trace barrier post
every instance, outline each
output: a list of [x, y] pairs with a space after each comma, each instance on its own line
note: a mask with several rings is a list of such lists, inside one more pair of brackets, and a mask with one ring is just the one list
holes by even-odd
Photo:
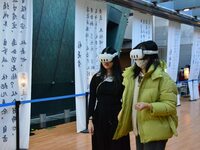
[[20, 123], [19, 118], [19, 107], [21, 103], [20, 101], [16, 101], [15, 103], [16, 113], [16, 149], [19, 150], [20, 150], [20, 132], [19, 121]]
[[88, 92], [86, 92], [86, 97], [85, 95], [86, 103], [86, 129], [88, 133]]
[[86, 129], [80, 132], [83, 133], [88, 133], [88, 94], [90, 93], [86, 92], [85, 94], [85, 98], [86, 102], [85, 105], [86, 113], [85, 111], [86, 115], [86, 120], [85, 121], [86, 125]]

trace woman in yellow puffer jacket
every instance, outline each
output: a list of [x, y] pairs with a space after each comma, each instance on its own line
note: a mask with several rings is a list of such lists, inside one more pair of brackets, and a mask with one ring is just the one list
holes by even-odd
[[156, 43], [152, 41], [147, 41], [139, 44], [131, 51], [130, 56], [135, 62], [134, 66], [129, 67], [124, 71], [123, 76], [123, 84], [125, 87], [123, 94], [122, 101], [122, 108], [118, 116], [119, 122], [113, 139], [117, 139], [123, 136], [128, 134], [132, 130], [135, 135], [136, 139], [136, 146], [137, 150], [164, 150], [167, 142], [173, 135], [178, 135], [176, 130], [178, 123], [178, 119], [176, 110], [177, 90], [176, 85], [170, 77], [165, 71], [165, 63], [158, 58], [158, 49]]

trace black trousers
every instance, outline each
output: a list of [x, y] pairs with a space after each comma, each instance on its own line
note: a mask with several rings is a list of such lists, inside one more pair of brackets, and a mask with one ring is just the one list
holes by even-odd
[[136, 136], [136, 150], [165, 150], [165, 145], [166, 147], [167, 140], [163, 140], [150, 142], [146, 143], [141, 143], [140, 138], [140, 136]]

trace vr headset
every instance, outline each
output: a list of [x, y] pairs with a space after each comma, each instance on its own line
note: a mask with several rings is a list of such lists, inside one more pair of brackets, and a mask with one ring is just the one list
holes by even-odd
[[104, 54], [99, 54], [99, 58], [100, 62], [111, 62], [115, 56], [118, 56], [118, 53], [117, 52], [113, 54], [102, 53]]
[[143, 55], [149, 55], [158, 54], [158, 51], [148, 50], [136, 49], [132, 49], [134, 50], [131, 50], [130, 54], [130, 58], [133, 59], [141, 59], [145, 56]]

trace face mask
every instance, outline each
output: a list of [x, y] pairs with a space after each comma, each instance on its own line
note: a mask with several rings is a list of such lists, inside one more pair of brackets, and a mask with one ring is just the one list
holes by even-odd
[[145, 69], [148, 62], [148, 60], [147, 59], [143, 60], [139, 59], [141, 60], [135, 60], [135, 62], [139, 68], [140, 67], [141, 69]]

